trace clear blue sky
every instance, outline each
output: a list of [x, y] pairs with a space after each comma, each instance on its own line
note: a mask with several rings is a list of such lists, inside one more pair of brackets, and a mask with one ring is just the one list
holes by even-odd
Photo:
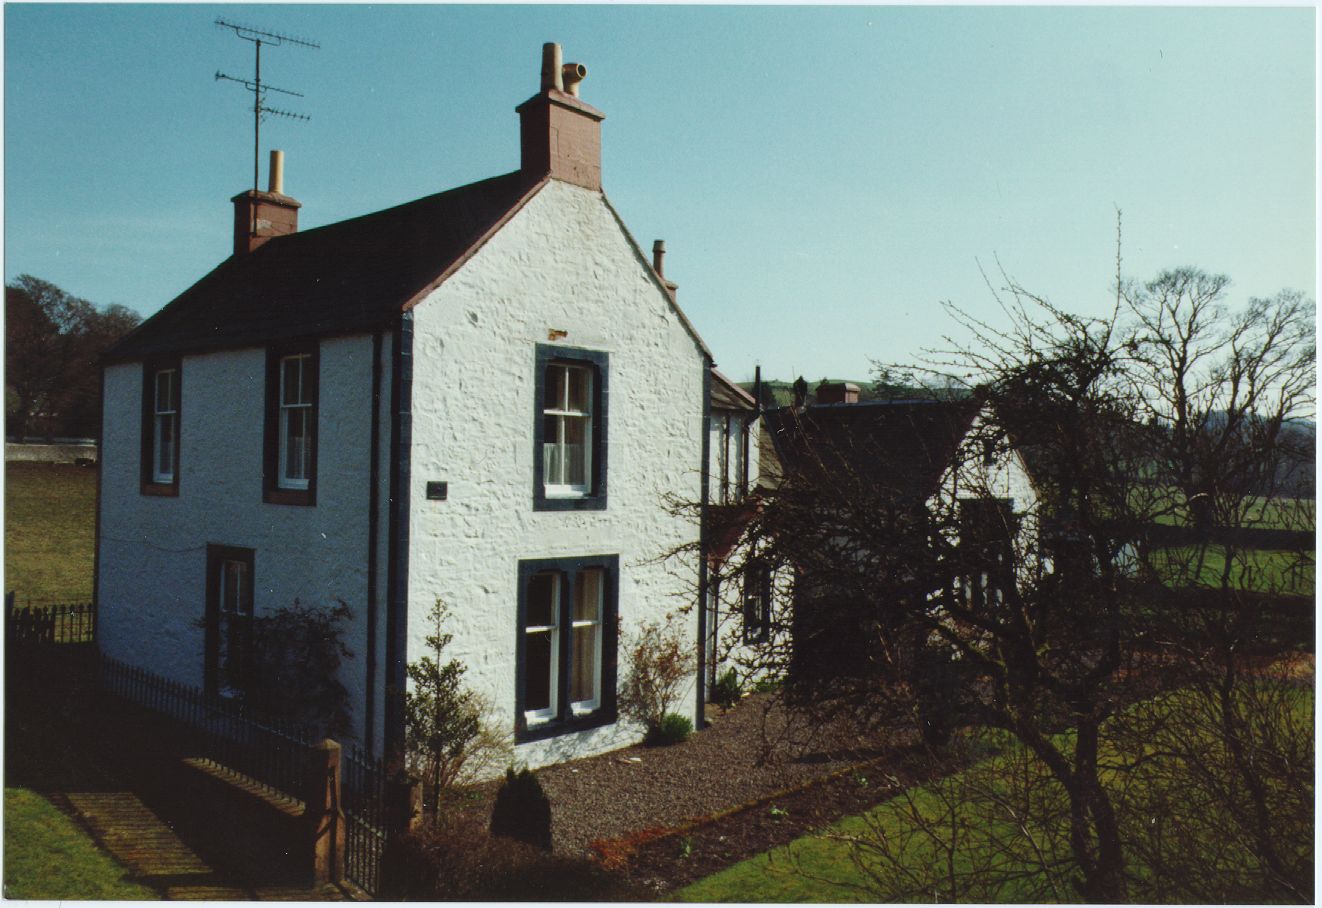
[[908, 361], [951, 329], [938, 304], [945, 299], [994, 320], [996, 309], [978, 268], [1000, 262], [1021, 282], [1072, 311], [1103, 312], [1114, 273], [1115, 207], [1123, 208], [1125, 272], [1138, 279], [1186, 263], [1232, 276], [1236, 299], [1316, 286], [1315, 13], [1313, 9], [593, 6], [5, 5], [5, 277], [31, 272], [90, 300], [154, 312], [228, 255], [232, 196], [251, 185], [251, 95], [213, 73], [250, 74], [253, 47], [211, 24], [217, 15], [318, 40], [322, 49], [277, 48], [264, 51], [264, 79], [307, 95], [270, 101], [312, 115], [309, 124], [274, 119], [263, 127], [263, 182], [266, 147], [287, 150], [286, 191], [302, 201], [301, 226], [321, 225], [518, 168], [516, 105], [537, 91], [541, 43], [555, 40], [590, 69], [581, 96], [605, 112], [603, 184], [640, 244], [665, 237], [680, 301], [728, 374], [744, 380], [758, 361], [770, 377], [869, 376], [871, 360]]

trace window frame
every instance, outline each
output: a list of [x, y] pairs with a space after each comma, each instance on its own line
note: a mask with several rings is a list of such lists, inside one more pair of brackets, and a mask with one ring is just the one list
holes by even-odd
[[220, 679], [223, 654], [229, 642], [221, 628], [222, 598], [222, 572], [227, 564], [236, 562], [244, 565], [247, 573], [247, 588], [241, 591], [238, 613], [245, 616], [249, 622], [247, 656], [251, 657], [253, 644], [251, 629], [255, 600], [255, 549], [215, 544], [207, 544], [207, 551], [205, 613], [204, 618], [204, 656], [203, 683], [204, 693], [209, 697], [221, 696]]
[[[515, 714], [515, 742], [533, 741], [612, 724], [617, 721], [618, 631], [618, 554], [580, 557], [519, 560], [518, 565], [518, 595], [516, 629]], [[529, 591], [534, 577], [547, 573], [556, 575], [555, 607], [557, 632], [553, 637], [550, 674], [551, 686], [550, 707], [540, 716], [531, 716], [525, 707], [529, 674], [527, 638], [530, 600]], [[574, 629], [574, 605], [579, 575], [593, 569], [601, 570], [595, 641], [596, 697], [593, 705], [584, 708], [585, 701], [571, 701]]]
[[[174, 356], [143, 361], [140, 472], [140, 491], [142, 495], [175, 497], [179, 494], [182, 408], [182, 357]], [[158, 412], [156, 396], [158, 376], [169, 371], [174, 374], [173, 395], [173, 435], [171, 447], [172, 473], [169, 479], [161, 479], [156, 468], [158, 464], [157, 423]]]
[[[319, 393], [319, 345], [314, 339], [267, 348], [263, 472], [263, 500], [268, 503], [287, 505], [314, 506], [316, 502], [318, 455]], [[308, 357], [307, 371], [303, 378], [303, 389], [309, 398], [307, 405], [309, 425], [307, 431], [309, 453], [306, 486], [286, 485], [283, 479], [283, 456], [285, 452], [285, 406], [282, 400], [283, 382], [283, 362], [294, 357]]]
[[[609, 356], [606, 352], [538, 343], [535, 350], [533, 461], [533, 509], [541, 511], [564, 510], [601, 510], [607, 507], [607, 447], [609, 419]], [[548, 371], [553, 365], [587, 370], [589, 375], [589, 410], [585, 456], [587, 463], [587, 481], [582, 491], [576, 491], [570, 486], [547, 486], [545, 474], [544, 447], [546, 443], [545, 420], [548, 414], [545, 404]]]
[[743, 630], [743, 639], [746, 644], [767, 643], [770, 639], [771, 611], [771, 600], [774, 588], [774, 578], [771, 564], [763, 559], [757, 558], [749, 561], [744, 571], [742, 594]]

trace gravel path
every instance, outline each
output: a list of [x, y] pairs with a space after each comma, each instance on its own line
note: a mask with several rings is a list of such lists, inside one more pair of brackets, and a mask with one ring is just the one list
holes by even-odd
[[594, 839], [614, 838], [647, 827], [679, 825], [826, 776], [876, 754], [882, 742], [863, 742], [847, 734], [814, 728], [809, 738], [798, 724], [790, 723], [770, 695], [752, 695], [729, 711], [709, 706], [709, 726], [683, 744], [667, 747], [638, 746], [541, 769], [537, 774], [552, 804], [554, 849], [557, 853], [580, 855]]

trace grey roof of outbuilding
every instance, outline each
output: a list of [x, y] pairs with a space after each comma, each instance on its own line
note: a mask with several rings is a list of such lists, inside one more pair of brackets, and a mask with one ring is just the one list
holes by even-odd
[[924, 497], [934, 492], [946, 468], [951, 464], [961, 440], [967, 434], [981, 407], [975, 399], [957, 401], [907, 400], [814, 405], [798, 410], [788, 407], [763, 412], [764, 424], [784, 473], [821, 470], [896, 491], [902, 495]]
[[757, 409], [756, 401], [753, 396], [714, 367], [711, 370], [713, 380], [711, 386], [712, 406], [718, 409], [752, 411]]

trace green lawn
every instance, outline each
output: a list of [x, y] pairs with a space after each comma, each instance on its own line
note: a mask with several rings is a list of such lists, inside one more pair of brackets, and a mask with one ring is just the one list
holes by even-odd
[[[1315, 588], [1315, 557], [1310, 553], [1257, 549], [1237, 549], [1232, 556], [1229, 575], [1231, 588], [1251, 591], [1287, 595], [1313, 596]], [[1204, 586], [1220, 588], [1222, 575], [1226, 566], [1226, 547], [1209, 544], [1201, 553], [1201, 564], [1197, 562], [1201, 552], [1195, 547], [1175, 547], [1154, 553], [1160, 560], [1155, 567], [1169, 571], [1168, 583], [1177, 583], [1181, 586]]]
[[4, 896], [9, 899], [72, 900], [142, 900], [159, 898], [154, 889], [127, 880], [125, 868], [100, 850], [85, 831], [41, 796], [27, 789], [5, 787], [4, 792]]
[[[687, 902], [865, 902], [886, 901], [1049, 902], [1078, 901], [1069, 860], [1067, 806], [1055, 784], [1023, 782], [1030, 777], [1040, 778], [1044, 770], [1017, 745], [1006, 743], [1001, 753], [930, 784], [909, 789], [869, 811], [735, 865], [677, 891], [672, 898]], [[1229, 886], [1252, 880], [1252, 860], [1238, 846], [1217, 838], [1222, 822], [1214, 799], [1184, 817], [1184, 830], [1200, 837], [1180, 853], [1198, 863], [1207, 850], [1204, 835], [1217, 842], [1216, 868]], [[1188, 706], [1183, 693], [1152, 700], [1127, 713], [1139, 722], [1131, 728], [1131, 737], [1149, 743], [1157, 738], [1145, 736], [1148, 721], [1158, 730], [1170, 722], [1173, 730], [1155, 732], [1195, 742], [1193, 752], [1204, 753], [1205, 716]], [[1127, 837], [1149, 835], [1147, 801], [1187, 791], [1167, 776], [1159, 784], [1160, 767], [1180, 769], [1181, 763], [1149, 763], [1122, 776], [1113, 771], [1103, 776], [1107, 786], [1127, 786], [1129, 800], [1143, 816], [1122, 818]], [[1300, 774], [1312, 778], [1313, 695], [1311, 688], [1289, 695], [1294, 688], [1269, 682], [1262, 688], [1289, 696], [1289, 722], [1306, 752], [1297, 755]], [[1132, 896], [1147, 902], [1148, 871], [1131, 858]], [[1286, 846], [1299, 852], [1288, 857], [1293, 863], [1311, 862], [1313, 838], [1302, 834]], [[1295, 792], [1290, 796], [1296, 822], [1303, 810], [1311, 827], [1311, 787]], [[944, 878], [948, 866], [962, 871], [964, 888], [952, 894]], [[1125, 763], [1153, 746], [1145, 742], [1134, 747]], [[1115, 748], [1103, 747], [1103, 762], [1115, 762]], [[958, 847], [946, 850], [939, 842], [957, 841]], [[1152, 815], [1165, 817], [1168, 808], [1159, 808]]]
[[66, 465], [8, 462], [5, 466], [5, 591], [16, 590], [18, 603], [86, 602], [91, 600], [94, 552], [96, 469]]

